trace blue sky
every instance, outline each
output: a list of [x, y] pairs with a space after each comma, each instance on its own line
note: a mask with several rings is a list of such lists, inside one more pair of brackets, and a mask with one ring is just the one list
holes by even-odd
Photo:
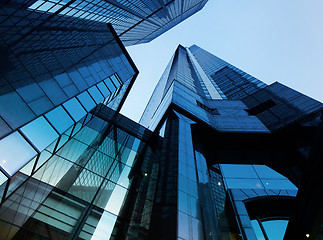
[[200, 11], [153, 41], [147, 44], [132, 46], [127, 48], [140, 73], [122, 109], [121, 113], [134, 120], [138, 121], [156, 84], [179, 43], [184, 46], [197, 45], [268, 84], [278, 81], [288, 86], [320, 101], [323, 101], [323, 14], [323, 0], [209, 0], [205, 7]]

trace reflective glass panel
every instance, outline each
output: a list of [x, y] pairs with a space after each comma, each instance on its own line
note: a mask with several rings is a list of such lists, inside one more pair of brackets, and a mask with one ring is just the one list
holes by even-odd
[[37, 148], [40, 151], [44, 150], [46, 147], [56, 139], [57, 139], [59, 135], [57, 133], [46, 120], [44, 117], [39, 117], [25, 126], [20, 129]]
[[97, 104], [103, 101], [104, 99], [104, 98], [97, 88], [98, 87], [94, 86], [89, 89], [88, 90], [91, 95], [96, 102]]
[[64, 109], [60, 106], [51, 111], [45, 115], [50, 122], [60, 134], [64, 133], [66, 130], [74, 124], [73, 120], [71, 119]]
[[68, 101], [63, 104], [66, 109], [70, 114], [76, 122], [80, 120], [82, 117], [86, 115], [86, 112], [79, 102], [78, 102], [76, 98], [72, 98], [72, 99]]
[[101, 82], [97, 84], [97, 86], [101, 92], [104, 96], [105, 98], [110, 95], [110, 92], [103, 82]]
[[50, 158], [52, 155], [51, 153], [45, 150], [45, 151], [42, 152], [39, 157], [37, 161], [37, 162], [36, 166], [35, 171]]
[[288, 220], [273, 220], [269, 221], [266, 221], [262, 222], [262, 224], [264, 228], [269, 239], [282, 240], [283, 240], [288, 223]]
[[4, 191], [5, 188], [7, 183], [8, 178], [0, 171], [0, 199], [2, 198]]
[[115, 223], [118, 217], [106, 211], [104, 211], [95, 230], [91, 239], [94, 240], [110, 239]]
[[86, 91], [82, 93], [77, 96], [77, 97], [80, 101], [86, 110], [89, 111], [93, 109], [96, 105], [96, 104], [90, 96], [88, 92]]
[[272, 169], [264, 165], [253, 165], [257, 173], [260, 178], [265, 178], [286, 179], [286, 178]]
[[110, 77], [112, 81], [117, 88], [121, 85], [118, 80], [116, 76], [114, 75], [113, 75]]
[[118, 215], [120, 210], [123, 203], [123, 201], [126, 195], [127, 191], [126, 189], [120, 186], [116, 185], [107, 204], [105, 208], [105, 210], [117, 215]]
[[108, 78], [105, 80], [104, 81], [111, 92], [114, 92], [116, 89], [116, 87], [115, 87], [110, 79], [111, 78]]
[[297, 187], [287, 179], [286, 180], [274, 179], [261, 179], [266, 189], [286, 189], [297, 190]]
[[12, 175], [16, 172], [35, 156], [36, 156], [37, 152], [30, 146], [18, 132], [15, 132], [0, 141], [0, 165], [8, 174]]
[[228, 188], [244, 188], [259, 189], [263, 189], [263, 187], [259, 179], [234, 179], [229, 178], [225, 179]]
[[256, 221], [258, 220], [251, 220], [251, 224], [255, 232], [257, 239], [258, 240], [265, 240], [265, 238], [262, 232], [258, 222]]
[[224, 177], [231, 178], [258, 178], [252, 166], [250, 165], [246, 165], [228, 164], [221, 164], [222, 172]]

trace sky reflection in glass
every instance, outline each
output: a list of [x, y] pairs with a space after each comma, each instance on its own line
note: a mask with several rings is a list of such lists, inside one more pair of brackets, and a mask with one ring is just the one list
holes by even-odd
[[44, 117], [40, 117], [25, 126], [20, 129], [37, 148], [40, 151], [44, 150], [46, 147], [56, 139], [57, 139], [59, 135], [57, 133], [46, 120]]
[[250, 189], [280, 189], [297, 190], [297, 187], [292, 183], [285, 177], [268, 167], [264, 165], [250, 165], [228, 164], [221, 164], [221, 168], [222, 172], [227, 188], [237, 188], [241, 189], [245, 188]]
[[0, 165], [8, 174], [12, 176], [16, 172], [22, 167], [38, 153], [24, 140], [24, 138], [17, 132], [15, 132], [0, 141]]
[[68, 101], [63, 104], [66, 109], [70, 114], [76, 122], [80, 120], [82, 117], [86, 115], [86, 111], [84, 109], [77, 100], [76, 98], [72, 98], [72, 99]]
[[50, 122], [60, 134], [64, 133], [66, 130], [74, 124], [73, 120], [71, 119], [64, 109], [60, 106], [59, 106], [45, 115]]

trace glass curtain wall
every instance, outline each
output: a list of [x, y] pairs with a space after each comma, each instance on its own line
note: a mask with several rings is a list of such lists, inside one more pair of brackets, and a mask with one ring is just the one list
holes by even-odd
[[[41, 152], [40, 157], [26, 165], [23, 169], [14, 175], [13, 181], [6, 194], [6, 200], [0, 208], [0, 229], [1, 239], [114, 239], [118, 231], [113, 232], [113, 228], [122, 225], [124, 220], [129, 226], [130, 219], [142, 226], [141, 232], [148, 231], [150, 215], [149, 207], [152, 201], [156, 168], [150, 161], [152, 153], [146, 145], [137, 138], [107, 122], [97, 117], [92, 117], [85, 125], [75, 126], [61, 136], [58, 140]], [[135, 199], [141, 186], [143, 192], [137, 200], [140, 204], [133, 213], [141, 216], [134, 219], [129, 216], [118, 220], [118, 216], [125, 216], [124, 205], [128, 211], [130, 199]], [[138, 162], [138, 155], [148, 152], [149, 157]], [[33, 169], [31, 177], [25, 173]], [[133, 234], [138, 234], [138, 229], [132, 229]], [[143, 187], [148, 184], [150, 191]], [[144, 212], [139, 211], [146, 205]], [[134, 168], [138, 175], [133, 175]], [[14, 187], [21, 184], [20, 188]]]

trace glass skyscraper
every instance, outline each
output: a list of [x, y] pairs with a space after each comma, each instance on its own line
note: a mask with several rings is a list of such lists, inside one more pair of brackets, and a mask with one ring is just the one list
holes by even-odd
[[163, 140], [160, 150], [160, 174], [157, 179], [155, 203], [152, 213], [158, 220], [152, 221], [152, 228], [156, 238], [169, 239], [284, 239], [315, 239], [322, 237], [322, 219], [321, 215], [322, 203], [321, 165], [322, 155], [322, 122], [321, 117], [323, 104], [277, 82], [268, 85], [193, 44], [190, 48], [178, 47], [157, 85], [139, 122], [152, 131], [159, 133]]
[[[129, 192], [129, 177], [135, 158], [139, 153], [138, 147], [145, 131], [135, 124], [129, 124], [135, 128], [124, 132], [125, 125], [118, 128], [118, 113], [138, 73], [137, 69], [123, 46], [131, 45], [150, 41], [199, 10], [206, 4], [207, 0], [191, 1], [172, 0], [168, 1], [112, 1], [93, 0], [89, 1], [41, 0], [8, 0], [0, 3], [0, 175], [0, 239], [97, 239], [118, 236], [122, 233], [112, 233], [112, 229], [117, 220], [122, 201]], [[147, 235], [147, 222], [143, 229], [132, 234]], [[106, 231], [107, 225], [111, 231]]]
[[81, 0], [9, 0], [0, 4], [0, 42], [0, 239], [97, 239], [268, 239], [295, 239], [322, 238], [322, 200], [323, 188], [321, 179], [323, 139], [322, 104], [277, 82], [268, 85], [195, 45], [189, 48], [179, 46], [160, 80], [138, 125], [118, 113], [138, 73], [124, 46], [148, 42], [205, 6], [206, 0], [155, 0], [151, 1]]

